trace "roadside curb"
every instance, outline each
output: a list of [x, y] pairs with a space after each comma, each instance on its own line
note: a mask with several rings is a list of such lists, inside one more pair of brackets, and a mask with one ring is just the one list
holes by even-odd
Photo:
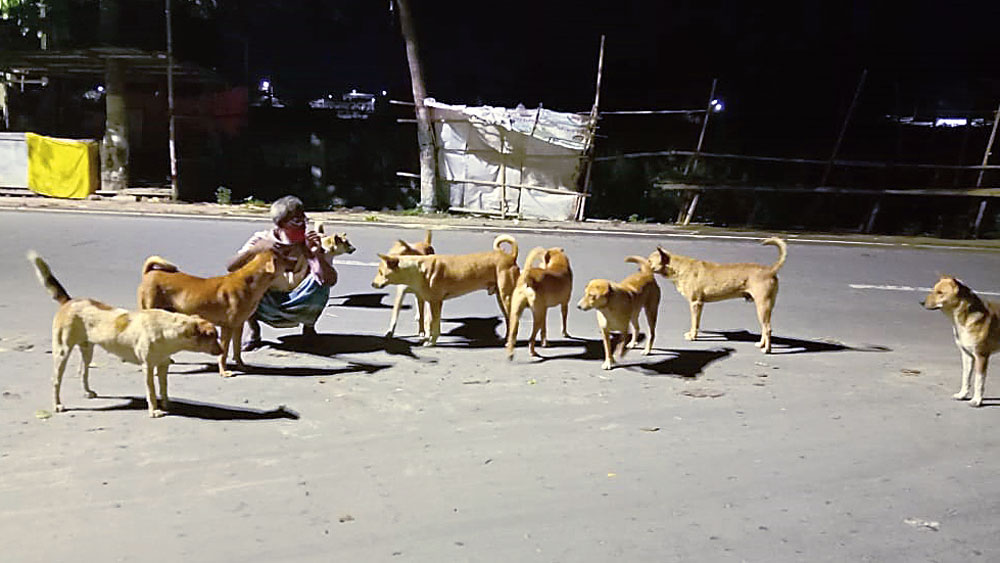
[[[926, 237], [774, 231], [712, 227], [703, 225], [684, 226], [602, 220], [588, 220], [584, 222], [561, 222], [534, 220], [500, 219], [439, 213], [419, 215], [403, 215], [398, 213], [362, 210], [339, 210], [335, 211], [309, 211], [310, 219], [347, 227], [356, 226], [473, 231], [498, 231], [590, 236], [613, 236], [655, 239], [677, 238], [756, 241], [769, 236], [779, 235], [795, 243], [816, 244], [948, 249], [982, 251], [1000, 251], [1000, 240], [955, 240]], [[269, 222], [266, 207], [252, 207], [245, 205], [223, 205], [211, 203], [181, 203], [132, 197], [89, 200], [62, 200], [46, 198], [0, 196], [0, 211], [49, 212], [128, 216], [134, 217], [204, 219]]]

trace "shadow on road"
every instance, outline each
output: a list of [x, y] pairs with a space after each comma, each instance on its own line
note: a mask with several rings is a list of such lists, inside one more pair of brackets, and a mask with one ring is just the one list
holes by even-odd
[[[364, 373], [370, 375], [392, 366], [385, 364], [373, 364], [358, 362], [347, 362], [346, 366], [324, 368], [285, 365], [281, 366], [254, 364], [245, 364], [241, 369], [230, 363], [226, 368], [233, 371], [234, 376], [262, 375], [267, 376], [292, 376], [299, 377], [344, 375], [354, 373]], [[217, 365], [203, 365], [200, 368], [182, 372], [176, 372], [177, 375], [217, 373], [218, 369]]]
[[[772, 355], [824, 352], [845, 351], [890, 352], [890, 348], [879, 345], [870, 345], [859, 347], [853, 347], [838, 341], [830, 340], [808, 340], [776, 336], [772, 336]], [[761, 334], [755, 334], [745, 330], [737, 331], [700, 331], [698, 341], [758, 342]]]
[[[616, 357], [616, 369], [619, 367], [651, 376], [674, 376], [686, 378], [695, 378], [703, 372], [706, 366], [715, 361], [725, 358], [736, 351], [732, 348], [725, 347], [706, 350], [653, 349], [653, 354], [649, 356], [641, 356], [641, 348], [630, 349], [623, 358]], [[548, 348], [535, 347], [542, 356], [534, 361], [541, 362], [552, 360], [580, 360], [603, 362], [604, 358], [603, 344], [601, 340], [572, 337], [568, 339], [550, 340]], [[561, 348], [577, 348], [582, 346], [583, 350], [576, 354], [547, 355], [544, 351]], [[613, 350], [624, 335], [614, 335], [612, 342]], [[662, 353], [671, 354], [671, 358], [656, 360]], [[645, 341], [645, 334], [640, 334], [639, 343]], [[526, 355], [526, 345], [521, 347]]]
[[[271, 410], [264, 411], [255, 409], [245, 409], [208, 404], [185, 400], [171, 399], [168, 414], [172, 416], [180, 416], [208, 420], [264, 420], [285, 419], [296, 420], [300, 418], [299, 414], [283, 405]], [[145, 398], [118, 396], [99, 396], [105, 399], [122, 399], [128, 402], [116, 405], [88, 408], [71, 408], [66, 411], [91, 411], [148, 410], [148, 404]]]
[[[363, 293], [335, 296], [331, 296], [329, 300], [344, 300], [340, 303], [335, 304], [332, 306], [343, 307], [379, 309], [391, 309], [393, 305], [382, 303], [382, 299], [390, 294], [383, 292], [376, 293]], [[400, 309], [409, 309], [410, 305], [405, 305]]]
[[318, 356], [331, 357], [338, 354], [367, 353], [383, 351], [392, 355], [401, 355], [417, 359], [412, 349], [416, 344], [405, 340], [374, 335], [338, 334], [319, 334], [312, 337], [306, 337], [299, 335], [291, 335], [279, 337], [279, 343], [271, 343], [273, 347], [282, 350], [309, 354]]

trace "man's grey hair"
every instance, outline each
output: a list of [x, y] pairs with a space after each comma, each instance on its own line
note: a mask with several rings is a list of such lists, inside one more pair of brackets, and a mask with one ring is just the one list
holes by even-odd
[[289, 195], [281, 198], [273, 202], [270, 207], [270, 217], [275, 225], [279, 225], [294, 216], [304, 212], [303, 202], [297, 196]]

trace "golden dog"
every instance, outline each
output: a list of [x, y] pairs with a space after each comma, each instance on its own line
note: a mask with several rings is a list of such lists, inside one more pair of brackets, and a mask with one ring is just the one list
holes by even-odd
[[[568, 259], [563, 249], [535, 247], [527, 256], [524, 268], [521, 272], [512, 295], [510, 314], [510, 325], [506, 348], [508, 359], [513, 359], [520, 317], [525, 308], [531, 307], [533, 315], [532, 331], [528, 342], [529, 354], [535, 357], [535, 339], [540, 330], [542, 347], [547, 346], [546, 312], [549, 307], [560, 306], [562, 318], [562, 335], [568, 338], [567, 322], [569, 303], [572, 290], [573, 276]], [[542, 259], [542, 267], [534, 267], [533, 265], [538, 259]]]
[[[182, 351], [191, 351], [217, 355], [222, 351], [215, 328], [210, 322], [195, 316], [159, 310], [133, 311], [112, 307], [96, 300], [81, 298], [72, 299], [41, 257], [33, 251], [29, 251], [28, 258], [33, 265], [40, 281], [60, 307], [53, 320], [52, 337], [54, 410], [61, 413], [65, 410], [60, 398], [61, 383], [69, 355], [78, 346], [82, 356], [80, 372], [85, 392], [90, 399], [98, 396], [89, 386], [89, 370], [95, 344], [126, 362], [143, 365], [145, 369], [148, 410], [151, 417], [161, 417], [169, 407], [167, 372], [173, 354]], [[158, 404], [153, 375], [159, 380], [160, 400]]]
[[[440, 333], [442, 301], [480, 290], [496, 293], [497, 301], [506, 324], [505, 329], [509, 328], [509, 314], [511, 297], [519, 274], [517, 263], [518, 246], [514, 238], [508, 235], [500, 235], [495, 238], [492, 251], [479, 253], [458, 255], [394, 256], [379, 254], [380, 262], [377, 273], [372, 282], [373, 287], [379, 289], [389, 284], [404, 285], [419, 298], [428, 303], [431, 313], [431, 323], [429, 334], [424, 341], [425, 346], [435, 345]], [[513, 248], [510, 253], [504, 252], [501, 245], [506, 242]]]
[[783, 265], [787, 256], [787, 246], [784, 240], [773, 237], [764, 240], [760, 243], [779, 247], [779, 256], [776, 262], [770, 266], [752, 263], [715, 263], [670, 253], [660, 247], [649, 256], [649, 261], [654, 271], [671, 280], [680, 294], [689, 301], [692, 328], [685, 335], [686, 340], [697, 340], [702, 310], [705, 303], [741, 297], [754, 302], [761, 327], [761, 339], [756, 345], [765, 353], [771, 353], [771, 317], [778, 290], [777, 272]]
[[221, 377], [230, 377], [233, 373], [226, 371], [226, 360], [231, 343], [236, 343], [232, 346], [234, 360], [238, 366], [243, 367], [240, 345], [244, 323], [255, 311], [262, 297], [277, 276], [281, 275], [289, 265], [286, 259], [273, 251], [267, 250], [257, 254], [239, 269], [226, 275], [209, 278], [201, 278], [180, 272], [177, 266], [158, 256], [151, 256], [145, 262], [142, 269], [142, 280], [136, 292], [140, 309], [160, 309], [198, 315], [217, 325], [220, 330], [222, 351], [218, 361]]
[[[428, 229], [425, 233], [424, 241], [413, 243], [397, 240], [386, 254], [388, 256], [421, 256], [435, 254], [435, 251], [431, 243], [432, 231]], [[389, 327], [385, 335], [388, 339], [393, 336], [397, 323], [399, 313], [404, 295], [411, 292], [406, 285], [398, 285], [391, 315]], [[419, 324], [418, 336], [425, 336], [425, 319], [424, 315], [425, 303], [422, 298], [416, 296], [416, 319]]]
[[[967, 400], [971, 389], [972, 395], [969, 405], [979, 407], [982, 403], [989, 357], [1000, 348], [1000, 303], [984, 301], [963, 283], [951, 276], [942, 276], [922, 303], [925, 308], [931, 310], [940, 310], [952, 320], [954, 341], [962, 356], [962, 382], [960, 391], [952, 396], [959, 400]], [[973, 372], [975, 376], [975, 384], [971, 388]]]
[[[640, 313], [644, 308], [649, 329], [649, 337], [644, 348], [644, 355], [651, 353], [655, 332], [660, 296], [660, 290], [654, 278], [650, 264], [646, 258], [638, 256], [627, 256], [624, 261], [639, 264], [640, 271], [630, 275], [618, 283], [603, 279], [594, 279], [587, 284], [583, 297], [577, 305], [580, 310], [596, 309], [598, 323], [601, 333], [605, 354], [603, 369], [610, 370], [615, 363], [610, 340], [611, 332], [620, 332], [626, 335], [630, 325], [632, 329], [632, 337], [627, 347], [635, 347], [638, 341], [639, 327], [638, 318]], [[626, 350], [624, 336], [618, 348], [619, 357], [623, 357]]]

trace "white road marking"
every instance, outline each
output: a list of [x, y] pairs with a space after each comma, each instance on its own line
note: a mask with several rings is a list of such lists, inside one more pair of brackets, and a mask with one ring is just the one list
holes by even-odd
[[365, 262], [350, 260], [343, 260], [335, 259], [333, 263], [334, 266], [341, 266], [339, 265], [349, 266], [376, 267], [380, 264], [377, 262]]
[[[852, 289], [875, 290], [901, 291], [918, 292], [929, 292], [933, 288], [925, 287], [918, 287], [894, 285], [882, 285], [860, 284], [848, 284]], [[981, 295], [1000, 296], [1000, 292], [980, 291], [974, 290], [976, 294]]]

